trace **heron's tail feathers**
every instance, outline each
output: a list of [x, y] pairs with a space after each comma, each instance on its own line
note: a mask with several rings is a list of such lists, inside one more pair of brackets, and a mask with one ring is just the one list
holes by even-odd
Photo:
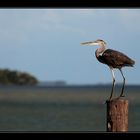
[[129, 59], [131, 60], [127, 62], [123, 65], [125, 66], [132, 67], [134, 67], [135, 61], [131, 59]]

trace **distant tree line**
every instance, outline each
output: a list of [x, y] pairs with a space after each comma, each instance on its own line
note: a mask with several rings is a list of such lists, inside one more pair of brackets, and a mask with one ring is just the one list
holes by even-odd
[[0, 69], [0, 84], [7, 85], [12, 85], [10, 84], [19, 85], [34, 85], [38, 83], [38, 81], [35, 77], [28, 73], [24, 72], [16, 71], [17, 70], [12, 71], [8, 69]]

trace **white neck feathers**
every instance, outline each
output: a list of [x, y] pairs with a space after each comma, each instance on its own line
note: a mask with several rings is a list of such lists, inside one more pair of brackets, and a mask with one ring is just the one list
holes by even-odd
[[102, 56], [102, 55], [106, 49], [106, 46], [103, 44], [99, 44], [100, 47], [96, 50], [96, 57]]

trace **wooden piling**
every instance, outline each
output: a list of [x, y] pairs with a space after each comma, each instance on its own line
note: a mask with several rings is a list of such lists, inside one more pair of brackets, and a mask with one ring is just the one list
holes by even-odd
[[128, 100], [126, 99], [123, 98], [125, 97], [120, 97], [122, 98], [117, 98], [113, 99], [110, 101], [106, 101], [107, 105], [107, 120], [106, 127], [108, 132], [124, 132], [128, 131]]

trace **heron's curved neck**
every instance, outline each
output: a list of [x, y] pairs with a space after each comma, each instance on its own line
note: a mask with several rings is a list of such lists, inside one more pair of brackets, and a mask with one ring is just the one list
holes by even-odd
[[96, 53], [96, 57], [102, 56], [102, 55], [107, 48], [104, 44], [99, 44], [100, 47], [97, 49], [95, 55]]

